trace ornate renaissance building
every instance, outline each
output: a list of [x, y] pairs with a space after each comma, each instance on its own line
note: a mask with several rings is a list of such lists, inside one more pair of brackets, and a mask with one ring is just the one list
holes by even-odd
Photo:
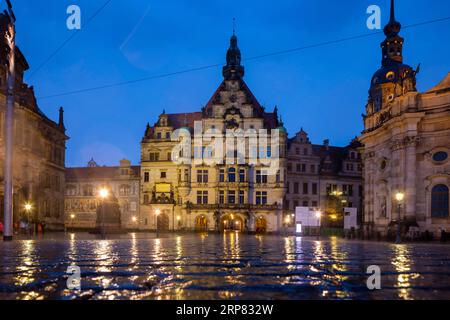
[[[16, 46], [16, 72], [14, 118], [14, 140], [13, 171], [14, 205], [14, 223], [24, 217], [36, 222], [44, 222], [49, 229], [61, 229], [63, 225], [64, 200], [65, 160], [66, 141], [67, 139], [63, 116], [63, 108], [59, 112], [59, 122], [55, 122], [50, 119], [42, 112], [37, 104], [33, 88], [24, 83], [24, 74], [29, 68], [28, 64], [20, 49]], [[3, 176], [5, 152], [4, 142], [5, 126], [6, 95], [7, 89], [6, 77], [8, 62], [8, 52], [9, 48], [6, 43], [7, 18], [4, 14], [0, 14], [0, 141], [0, 200], [0, 220], [3, 221], [4, 211], [3, 201], [4, 197], [4, 189]], [[32, 211], [27, 213], [24, 208], [26, 203], [32, 204]]]
[[[373, 75], [364, 120], [364, 130], [360, 139], [363, 144], [365, 198], [364, 203], [365, 212], [364, 216], [365, 232], [369, 235], [379, 234], [383, 236], [394, 230], [398, 221], [398, 205], [400, 204], [400, 221], [404, 235], [418, 227], [421, 233], [428, 231], [439, 237], [442, 230], [450, 231], [449, 203], [450, 169], [450, 74], [439, 84], [426, 92], [420, 93], [416, 91], [416, 76], [418, 71], [403, 63], [403, 51], [404, 39], [400, 36], [401, 24], [395, 20], [394, 1], [392, 1], [390, 21], [383, 30], [387, 38], [381, 43], [382, 55], [382, 67]], [[405, 197], [401, 203], [397, 202], [394, 195], [399, 192], [404, 193]]]
[[[288, 141], [287, 168], [287, 188], [285, 206], [286, 211], [292, 214], [296, 207], [306, 207], [315, 208], [326, 212], [328, 197], [338, 197], [343, 204], [343, 207], [353, 207], [358, 209], [359, 216], [361, 217], [363, 191], [362, 182], [362, 164], [361, 155], [359, 151], [360, 145], [358, 141], [354, 140], [346, 147], [340, 147], [330, 146], [328, 139], [321, 145], [312, 144], [306, 132], [303, 129]], [[290, 221], [289, 217], [286, 221]]]
[[117, 200], [120, 210], [121, 227], [124, 229], [138, 229], [141, 223], [140, 214], [139, 199], [140, 167], [131, 165], [130, 161], [126, 160], [120, 161], [120, 166], [112, 167], [104, 167], [98, 166], [94, 160], [90, 160], [87, 167], [81, 168], [67, 168], [66, 177], [65, 221], [65, 226], [70, 229], [92, 229], [96, 228], [97, 210], [101, 202], [98, 191], [102, 188], [109, 190], [109, 200]]
[[[241, 53], [237, 44], [237, 37], [233, 34], [226, 58], [227, 62], [223, 69], [224, 79], [210, 100], [200, 112], [181, 114], [167, 114], [163, 112], [154, 126], [148, 125], [141, 144], [141, 212], [143, 229], [178, 230], [238, 230], [254, 232], [277, 232], [281, 227], [283, 200], [285, 193], [285, 164], [286, 132], [278, 116], [277, 108], [272, 112], [268, 112], [261, 106], [244, 81], [244, 68], [241, 64]], [[201, 130], [219, 133], [253, 130], [267, 129], [269, 133], [279, 128], [279, 167], [277, 173], [269, 174], [263, 164], [250, 162], [248, 155], [233, 154], [244, 158], [242, 164], [209, 164], [205, 161], [195, 161], [194, 157], [199, 151], [192, 145], [192, 154], [190, 163], [181, 163], [174, 161], [172, 153], [178, 142], [171, 139], [175, 130], [181, 129], [189, 133], [194, 133], [195, 122], [200, 123]], [[275, 151], [269, 145], [266, 150], [257, 150], [268, 156]], [[247, 151], [253, 147], [247, 138], [244, 145]]]

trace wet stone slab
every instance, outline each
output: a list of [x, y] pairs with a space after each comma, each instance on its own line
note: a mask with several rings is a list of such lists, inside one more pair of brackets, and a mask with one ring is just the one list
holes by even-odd
[[[436, 244], [407, 244], [401, 245], [356, 241], [347, 241], [335, 238], [318, 240], [313, 238], [244, 235], [239, 233], [166, 235], [157, 239], [151, 234], [127, 234], [113, 239], [101, 240], [87, 234], [48, 234], [44, 238], [0, 243], [0, 299], [297, 299], [450, 299], [450, 246]], [[381, 290], [370, 291], [367, 287], [367, 267], [377, 265], [381, 270]], [[81, 290], [68, 290], [67, 285], [67, 268], [71, 265], [79, 266], [81, 273]]]

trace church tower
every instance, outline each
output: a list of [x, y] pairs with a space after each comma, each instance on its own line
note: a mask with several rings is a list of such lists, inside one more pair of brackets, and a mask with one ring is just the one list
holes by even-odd
[[404, 40], [399, 34], [401, 30], [401, 24], [396, 20], [395, 13], [395, 5], [394, 0], [391, 0], [390, 19], [384, 30], [386, 38], [381, 44], [382, 54], [382, 67], [377, 71], [372, 78], [371, 85], [369, 92], [369, 99], [367, 107], [367, 116], [383, 111], [398, 97], [410, 92], [416, 92], [416, 72], [409, 66], [403, 63], [403, 50]]
[[[384, 30], [385, 40], [381, 43], [382, 55], [382, 66], [373, 76], [364, 118], [364, 130], [359, 140], [362, 144], [362, 155], [364, 166], [364, 211], [363, 216], [364, 234], [370, 237], [384, 237], [395, 239], [400, 225], [400, 237], [405, 239], [431, 233], [438, 239], [442, 230], [450, 230], [449, 194], [450, 184], [450, 73], [440, 84], [425, 92], [416, 92], [416, 71], [404, 63], [403, 51], [404, 39], [400, 36], [401, 24], [396, 20], [394, 0], [391, 0], [390, 19]], [[396, 196], [397, 192], [404, 195], [401, 201]]]
[[226, 59], [226, 64], [223, 68], [223, 75], [226, 80], [237, 80], [243, 78], [245, 71], [244, 67], [241, 64], [241, 54], [240, 50], [238, 46], [238, 40], [236, 35], [233, 30], [233, 34], [230, 40], [230, 46], [227, 52]]

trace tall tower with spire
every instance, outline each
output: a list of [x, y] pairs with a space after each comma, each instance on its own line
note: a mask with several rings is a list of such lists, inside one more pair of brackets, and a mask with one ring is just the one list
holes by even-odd
[[233, 34], [230, 40], [230, 46], [227, 52], [226, 59], [226, 64], [223, 68], [223, 75], [226, 80], [237, 80], [243, 78], [245, 71], [244, 67], [241, 64], [241, 52], [238, 46], [238, 39], [233, 28]]
[[407, 93], [416, 91], [416, 72], [410, 66], [403, 63], [403, 48], [404, 40], [399, 34], [401, 30], [401, 24], [396, 20], [395, 11], [395, 1], [391, 0], [390, 13], [390, 20], [384, 29], [385, 39], [381, 44], [382, 54], [382, 65], [380, 69], [376, 71], [372, 78], [371, 85], [369, 92], [369, 100], [367, 110], [367, 115], [380, 112], [392, 103], [396, 97], [401, 96]]

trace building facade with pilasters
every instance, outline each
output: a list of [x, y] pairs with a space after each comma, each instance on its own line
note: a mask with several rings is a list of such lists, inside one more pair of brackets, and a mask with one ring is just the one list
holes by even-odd
[[[403, 63], [403, 49], [404, 39], [398, 35], [402, 27], [396, 20], [394, 10], [394, 1], [392, 1], [391, 18], [384, 30], [386, 38], [382, 43], [382, 66], [373, 76], [369, 93], [369, 98], [364, 119], [364, 131], [359, 140], [363, 143], [365, 198], [364, 232], [370, 236], [379, 235], [384, 236], [395, 233], [397, 223], [401, 224], [403, 237], [411, 236], [415, 231], [418, 236], [427, 232], [439, 238], [442, 231], [450, 232], [449, 200], [450, 178], [450, 73], [432, 89], [422, 93], [416, 90], [416, 78], [418, 71]], [[395, 193], [404, 193], [404, 200], [399, 203], [395, 197]]]
[[[54, 121], [45, 115], [37, 103], [33, 87], [28, 85], [24, 81], [24, 74], [29, 68], [28, 62], [20, 49], [16, 46], [15, 59], [15, 69], [16, 73], [14, 98], [14, 118], [13, 139], [14, 143], [13, 162], [13, 220], [15, 224], [24, 218], [32, 223], [43, 223], [46, 229], [62, 230], [64, 218], [65, 153], [67, 140], [63, 108], [59, 108], [59, 121]], [[7, 19], [4, 14], [0, 14], [0, 151], [0, 222], [4, 217], [4, 194], [5, 126], [7, 80], [6, 75], [9, 62], [8, 53], [9, 48], [6, 42]], [[25, 204], [31, 205], [31, 210], [26, 213]]]
[[[286, 171], [285, 166], [286, 132], [279, 117], [277, 108], [272, 112], [268, 112], [261, 106], [244, 81], [244, 68], [241, 64], [241, 54], [237, 44], [237, 38], [234, 34], [231, 39], [223, 72], [224, 79], [210, 100], [200, 112], [181, 114], [167, 114], [163, 112], [153, 126], [148, 125], [141, 144], [141, 229], [214, 231], [233, 230], [256, 232], [276, 232], [280, 230], [282, 223]], [[199, 159], [208, 152], [208, 147], [197, 149], [192, 138], [190, 161], [185, 162], [175, 161], [177, 157], [187, 157], [173, 150], [180, 143], [172, 139], [175, 131], [181, 130], [192, 136], [197, 122], [203, 133], [208, 132], [212, 135], [219, 134], [253, 131], [259, 136], [260, 129], [268, 130], [268, 143], [264, 150], [252, 144], [248, 138], [244, 139], [245, 154], [236, 151], [231, 157], [236, 159], [234, 164], [226, 161], [226, 150], [222, 158], [223, 162], [217, 161], [213, 163]], [[266, 162], [259, 161], [255, 163], [249, 160], [251, 152], [256, 153], [260, 156], [270, 158], [275, 154], [279, 155], [276, 170], [269, 170]], [[279, 144], [275, 147], [272, 143], [271, 132], [279, 132]], [[218, 154], [210, 155], [218, 160]]]

